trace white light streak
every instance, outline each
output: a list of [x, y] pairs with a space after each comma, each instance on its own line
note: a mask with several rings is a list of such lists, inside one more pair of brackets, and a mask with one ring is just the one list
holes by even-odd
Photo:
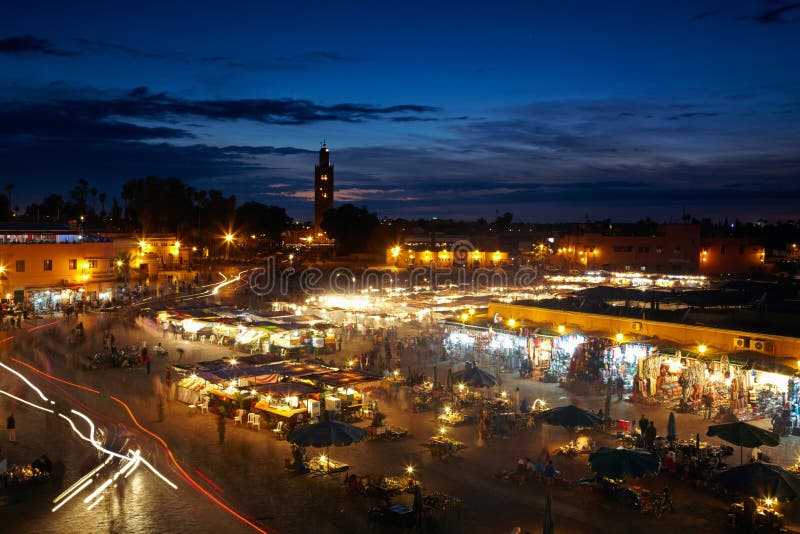
[[110, 477], [87, 497], [84, 499], [83, 503], [88, 503], [101, 493], [113, 482], [113, 478]]
[[55, 512], [61, 507], [72, 499], [76, 495], [82, 491], [94, 481], [92, 479], [88, 479], [78, 488], [65, 499], [56, 505], [51, 511]]
[[92, 510], [97, 504], [103, 500], [105, 496], [103, 495], [102, 494], [99, 498], [90, 505], [87, 507], [87, 511]]
[[40, 397], [44, 402], [50, 400], [43, 394], [41, 390], [20, 373], [12, 368], [0, 362], [0, 367], [5, 369], [16, 375], [35, 391]]

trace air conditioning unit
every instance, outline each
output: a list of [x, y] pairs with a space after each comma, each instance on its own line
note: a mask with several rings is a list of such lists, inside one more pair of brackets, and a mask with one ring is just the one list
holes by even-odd
[[640, 322], [633, 322], [632, 325], [632, 331], [637, 332], [641, 332], [643, 329], [643, 324]]
[[749, 342], [749, 349], [765, 353], [770, 353], [770, 354], [774, 352], [774, 344], [770, 341], [765, 340], [761, 339], [751, 339]]
[[737, 349], [745, 349], [749, 347], [749, 340], [746, 338], [734, 338], [733, 343], [734, 348]]

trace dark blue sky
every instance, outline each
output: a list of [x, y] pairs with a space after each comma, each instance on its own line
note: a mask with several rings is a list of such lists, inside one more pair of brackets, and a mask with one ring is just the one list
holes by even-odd
[[313, 166], [320, 139], [327, 139], [336, 166], [337, 200], [362, 203], [382, 215], [493, 217], [496, 210], [513, 212], [517, 220], [539, 221], [593, 218], [678, 220], [683, 209], [697, 217], [800, 218], [800, 4], [776, 1], [678, 2], [424, 2], [301, 3], [281, 2], [224, 3], [184, 2], [52, 2], [6, 2], [0, 20], [0, 181], [15, 183], [15, 203], [22, 205], [52, 191], [64, 192], [77, 178], [86, 178], [113, 197], [124, 180], [149, 175], [175, 175], [200, 188], [216, 187], [243, 198], [284, 205], [295, 218], [310, 219]]

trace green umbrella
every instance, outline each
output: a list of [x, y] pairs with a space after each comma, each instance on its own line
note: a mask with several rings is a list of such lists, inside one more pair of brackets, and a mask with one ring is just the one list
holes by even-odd
[[661, 463], [659, 457], [655, 454], [639, 450], [617, 449], [603, 447], [588, 456], [591, 470], [598, 475], [616, 479], [625, 477], [638, 478], [659, 473]]
[[546, 410], [542, 412], [538, 415], [538, 419], [552, 425], [570, 428], [581, 427], [593, 427], [602, 423], [601, 419], [597, 414], [584, 410], [573, 405], [558, 407]]
[[551, 495], [549, 492], [546, 497], [546, 504], [544, 521], [543, 530], [543, 534], [554, 534], [555, 530], [554, 521], [552, 515], [552, 500]]
[[740, 463], [743, 461], [742, 456], [742, 447], [754, 448], [762, 445], [773, 446], [777, 446], [780, 442], [779, 435], [775, 433], [740, 421], [733, 423], [715, 425], [708, 427], [707, 436], [716, 436], [730, 443], [740, 446]]
[[711, 481], [730, 491], [758, 498], [772, 498], [784, 501], [790, 501], [796, 499], [800, 494], [800, 478], [793, 473], [779, 466], [762, 462], [756, 462], [731, 468], [713, 476]]

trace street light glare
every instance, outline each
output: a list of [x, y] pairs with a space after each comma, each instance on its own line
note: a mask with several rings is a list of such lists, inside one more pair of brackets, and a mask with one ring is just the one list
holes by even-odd
[[227, 233], [229, 234], [225, 234], [224, 239], [227, 243], [231, 243], [233, 242], [235, 238], [233, 234]]

